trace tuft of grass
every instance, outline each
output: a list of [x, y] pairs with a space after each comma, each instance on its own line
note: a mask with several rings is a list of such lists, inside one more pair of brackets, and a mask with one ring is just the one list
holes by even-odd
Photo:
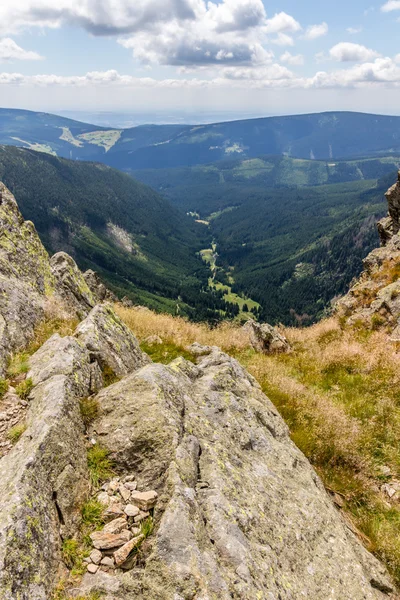
[[17, 377], [18, 375], [27, 373], [29, 369], [29, 355], [26, 351], [13, 355], [11, 359], [7, 370], [7, 374], [11, 379]]
[[80, 412], [86, 429], [98, 416], [100, 409], [98, 401], [94, 397], [85, 398], [81, 399], [79, 404], [80, 408]]
[[28, 426], [24, 423], [21, 424], [18, 424], [13, 427], [9, 430], [7, 434], [7, 438], [13, 443], [11, 444], [16, 444], [26, 430]]
[[7, 392], [9, 388], [9, 384], [7, 380], [1, 377], [0, 378], [0, 399], [2, 399]]
[[109, 457], [110, 452], [106, 449], [97, 444], [89, 448], [87, 455], [87, 463], [93, 487], [97, 488], [101, 482], [111, 477], [113, 473], [112, 462]]
[[109, 366], [105, 366], [102, 370], [103, 379], [104, 383], [104, 387], [107, 387], [118, 381], [119, 379], [117, 375], [114, 372]]
[[90, 499], [85, 502], [81, 509], [82, 521], [83, 526], [91, 528], [100, 528], [104, 523], [103, 515], [104, 507], [101, 503], [94, 499]]
[[167, 364], [179, 357], [182, 357], [191, 362], [196, 363], [196, 357], [190, 352], [184, 348], [173, 343], [166, 343], [151, 345], [144, 343], [141, 345], [141, 349], [147, 354], [148, 354], [153, 361], [158, 363]]
[[34, 386], [33, 387], [33, 382], [31, 378], [28, 378], [19, 384], [16, 388], [16, 393], [21, 399], [26, 400], [29, 396]]
[[63, 541], [62, 548], [62, 554], [64, 562], [68, 569], [70, 569], [73, 576], [80, 575], [85, 572], [85, 566], [82, 560], [85, 558], [85, 554], [78, 540], [72, 538], [68, 538]]
[[376, 331], [386, 323], [386, 319], [381, 315], [377, 314], [374, 314], [371, 318], [371, 326], [372, 330]]
[[148, 518], [141, 522], [141, 533], [144, 537], [143, 541], [149, 537], [152, 533], [154, 529], [154, 522], [152, 517], [148, 517]]

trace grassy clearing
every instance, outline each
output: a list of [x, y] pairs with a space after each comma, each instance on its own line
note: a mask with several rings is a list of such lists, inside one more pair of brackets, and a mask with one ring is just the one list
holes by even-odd
[[[142, 340], [151, 335], [159, 335], [166, 345], [184, 348], [196, 341], [205, 345], [216, 345], [233, 355], [257, 378], [266, 394], [277, 407], [290, 428], [292, 439], [309, 459], [321, 477], [326, 487], [344, 497], [344, 513], [367, 547], [385, 562], [395, 579], [400, 584], [400, 506], [381, 490], [382, 485], [393, 479], [400, 479], [400, 356], [385, 332], [353, 328], [344, 328], [337, 319], [332, 318], [306, 329], [283, 329], [295, 351], [287, 355], [266, 356], [249, 349], [247, 333], [227, 322], [212, 330], [203, 324], [194, 324], [178, 318], [117, 306], [117, 313]], [[162, 345], [156, 350], [162, 354]]]

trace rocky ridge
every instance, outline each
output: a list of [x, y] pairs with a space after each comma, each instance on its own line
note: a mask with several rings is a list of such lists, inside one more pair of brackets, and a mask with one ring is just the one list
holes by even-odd
[[386, 198], [388, 202], [388, 216], [379, 221], [377, 225], [382, 246], [373, 250], [363, 261], [364, 270], [360, 277], [356, 280], [347, 294], [336, 303], [336, 311], [350, 325], [358, 324], [375, 328], [386, 326], [392, 333], [392, 341], [400, 341], [400, 329], [399, 325], [400, 313], [400, 192], [400, 170], [398, 180], [386, 193]]
[[[72, 336], [53, 335], [30, 357], [28, 377], [33, 383], [26, 409], [26, 428], [15, 445], [0, 460], [0, 597], [5, 600], [50, 600], [60, 579], [69, 580], [62, 550], [65, 541], [78, 538], [83, 504], [92, 496], [104, 505], [102, 529], [90, 532], [93, 547], [86, 558], [87, 571], [81, 582], [66, 587], [65, 597], [78, 598], [98, 591], [108, 600], [290, 600], [302, 598], [365, 600], [395, 598], [394, 586], [383, 566], [362, 546], [332, 502], [311, 465], [291, 441], [287, 426], [258, 384], [238, 362], [215, 347], [195, 346], [196, 364], [180, 358], [167, 365], [153, 363], [140, 349], [136, 338], [107, 304], [98, 306], [99, 296], [68, 255], [47, 256], [32, 225], [25, 225], [12, 196], [3, 186], [0, 210], [0, 272], [5, 291], [17, 285], [37, 323], [45, 316], [45, 301], [53, 295], [82, 321]], [[13, 312], [9, 298], [0, 308], [4, 326], [0, 340], [3, 373], [11, 351], [24, 346], [34, 333], [34, 325], [27, 332], [22, 310]], [[115, 474], [98, 489], [93, 486], [87, 459], [89, 448], [104, 448], [109, 454]], [[89, 397], [98, 408], [95, 419], [85, 427], [80, 407], [81, 400]], [[30, 253], [30, 267], [26, 272], [17, 257]], [[106, 387], [106, 374], [112, 373], [116, 382]], [[149, 518], [152, 524], [145, 534], [143, 525]]]

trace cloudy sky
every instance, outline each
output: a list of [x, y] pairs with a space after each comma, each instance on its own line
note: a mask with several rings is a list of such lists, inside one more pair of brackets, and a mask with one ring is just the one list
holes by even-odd
[[243, 114], [273, 115], [338, 109], [400, 114], [400, 0], [373, 2], [362, 0], [326, 2], [319, 0], [166, 0], [0, 0], [0, 106], [53, 111], [69, 110], [156, 111], [216, 111]]

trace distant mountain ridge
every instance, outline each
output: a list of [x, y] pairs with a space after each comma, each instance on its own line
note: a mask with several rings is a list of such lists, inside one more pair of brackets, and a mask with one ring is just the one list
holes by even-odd
[[144, 125], [128, 129], [106, 128], [80, 122], [50, 114], [12, 109], [0, 109], [0, 144], [15, 145], [56, 154], [61, 157], [84, 160], [95, 160], [123, 170], [151, 168], [164, 168], [205, 164], [229, 158], [252, 158], [264, 155], [285, 155], [296, 158], [328, 160], [346, 159], [364, 156], [376, 156], [400, 152], [400, 117], [348, 112], [332, 112], [251, 119], [204, 125]]

